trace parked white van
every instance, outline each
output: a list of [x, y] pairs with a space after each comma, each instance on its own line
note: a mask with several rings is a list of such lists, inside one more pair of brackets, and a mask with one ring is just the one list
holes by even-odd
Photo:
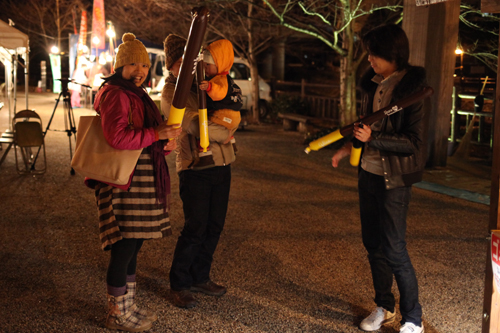
[[[243, 104], [242, 110], [247, 111], [251, 111], [253, 100], [252, 92], [250, 70], [248, 62], [244, 59], [235, 56], [234, 63], [229, 74], [235, 82], [242, 90]], [[165, 55], [163, 49], [147, 48], [152, 65], [150, 73], [152, 74], [149, 83], [150, 93], [155, 94], [161, 94], [161, 92], [165, 83], [165, 79], [168, 75], [165, 63]], [[263, 117], [267, 114], [268, 108], [268, 103], [272, 101], [270, 94], [270, 86], [263, 79], [259, 77], [259, 108], [260, 116]]]
[[164, 50], [155, 48], [146, 48], [152, 65], [150, 72], [150, 78], [148, 84], [148, 88], [150, 89], [150, 93], [154, 94], [161, 93], [164, 85], [165, 81], [164, 79], [168, 76], [168, 72], [166, 69], [166, 60]]
[[[250, 69], [247, 60], [238, 57], [234, 57], [234, 62], [229, 74], [234, 81], [240, 88], [242, 90], [243, 104], [242, 109], [244, 110], [251, 111], [253, 103], [252, 86], [252, 79], [250, 73]], [[270, 103], [272, 99], [270, 94], [271, 90], [270, 85], [267, 83], [259, 76], [259, 112], [261, 117], [264, 117], [268, 111], [268, 103]]]

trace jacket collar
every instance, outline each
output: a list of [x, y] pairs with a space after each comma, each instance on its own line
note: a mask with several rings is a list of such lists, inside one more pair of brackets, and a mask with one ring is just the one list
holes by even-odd
[[[426, 85], [425, 74], [425, 70], [423, 67], [415, 66], [410, 66], [406, 69], [407, 72], [395, 88], [393, 92], [393, 96], [395, 99], [399, 99], [417, 91], [424, 85]], [[377, 83], [373, 82], [372, 79], [376, 74], [372, 68], [370, 67], [364, 74], [361, 79], [359, 86], [363, 92], [367, 93], [375, 89], [376, 89]]]

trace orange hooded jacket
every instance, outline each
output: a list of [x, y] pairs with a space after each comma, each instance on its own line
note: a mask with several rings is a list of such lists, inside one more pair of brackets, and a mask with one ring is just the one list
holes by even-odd
[[228, 81], [226, 77], [229, 73], [234, 61], [234, 53], [232, 45], [230, 41], [223, 39], [214, 42], [207, 46], [206, 48], [212, 56], [217, 67], [218, 71], [217, 75], [209, 81], [210, 85], [209, 90], [207, 90], [207, 94], [215, 101], [221, 100], [227, 95], [228, 89]]

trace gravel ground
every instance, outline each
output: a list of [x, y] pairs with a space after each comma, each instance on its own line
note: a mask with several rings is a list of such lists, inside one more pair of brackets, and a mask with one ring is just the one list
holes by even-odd
[[[212, 279], [228, 287], [228, 293], [221, 297], [198, 295], [199, 306], [191, 310], [178, 309], [170, 303], [168, 274], [176, 241], [183, 224], [183, 218], [173, 157], [169, 157], [173, 196], [171, 214], [173, 237], [146, 242], [139, 256], [137, 278], [139, 304], [157, 312], [159, 319], [148, 332], [362, 332], [356, 327], [374, 306], [369, 265], [361, 242], [355, 170], [346, 161], [336, 170], [329, 165], [333, 150], [326, 149], [306, 155], [298, 133], [283, 132], [278, 125], [249, 126], [236, 135], [239, 150], [237, 160], [232, 167], [233, 179], [226, 226], [215, 254]], [[70, 176], [68, 140], [65, 133], [49, 132], [46, 138], [48, 171], [39, 176], [16, 174], [14, 153], [10, 152], [0, 169], [0, 332], [105, 332], [106, 301], [104, 281], [109, 254], [100, 249], [93, 191], [84, 187], [81, 175]], [[419, 281], [426, 333], [480, 333], [488, 233], [489, 206], [415, 188], [408, 218], [408, 247]], [[54, 100], [35, 100], [46, 126]], [[398, 332], [400, 315], [395, 323], [383, 328], [379, 332]], [[55, 116], [54, 128], [61, 127], [62, 111]], [[77, 117], [90, 111], [80, 108], [74, 112]], [[4, 110], [0, 120], [5, 126]]]

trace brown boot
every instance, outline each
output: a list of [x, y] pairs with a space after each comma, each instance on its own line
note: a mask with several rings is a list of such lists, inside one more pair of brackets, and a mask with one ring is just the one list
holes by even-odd
[[132, 303], [130, 305], [131, 309], [133, 307], [136, 316], [141, 319], [146, 319], [152, 322], [154, 322], [158, 319], [157, 315], [153, 312], [143, 308], [138, 308], [140, 307], [136, 306], [135, 300], [136, 290], [136, 282], [127, 282], [126, 287], [127, 285], [127, 289], [128, 301]]
[[108, 329], [132, 332], [141, 332], [150, 329], [152, 326], [152, 322], [146, 319], [138, 318], [134, 311], [135, 307], [135, 303], [131, 306], [128, 295], [126, 294], [118, 297], [107, 295], [108, 303], [108, 310], [109, 310], [105, 325]]
[[227, 291], [227, 288], [221, 285], [219, 285], [210, 280], [206, 282], [199, 284], [194, 284], [191, 288], [190, 290], [194, 292], [199, 292], [212, 296], [220, 296], [224, 295]]
[[177, 291], [171, 290], [170, 293], [174, 305], [178, 307], [185, 308], [189, 309], [195, 307], [197, 304], [197, 302], [190, 290], [185, 290]]

